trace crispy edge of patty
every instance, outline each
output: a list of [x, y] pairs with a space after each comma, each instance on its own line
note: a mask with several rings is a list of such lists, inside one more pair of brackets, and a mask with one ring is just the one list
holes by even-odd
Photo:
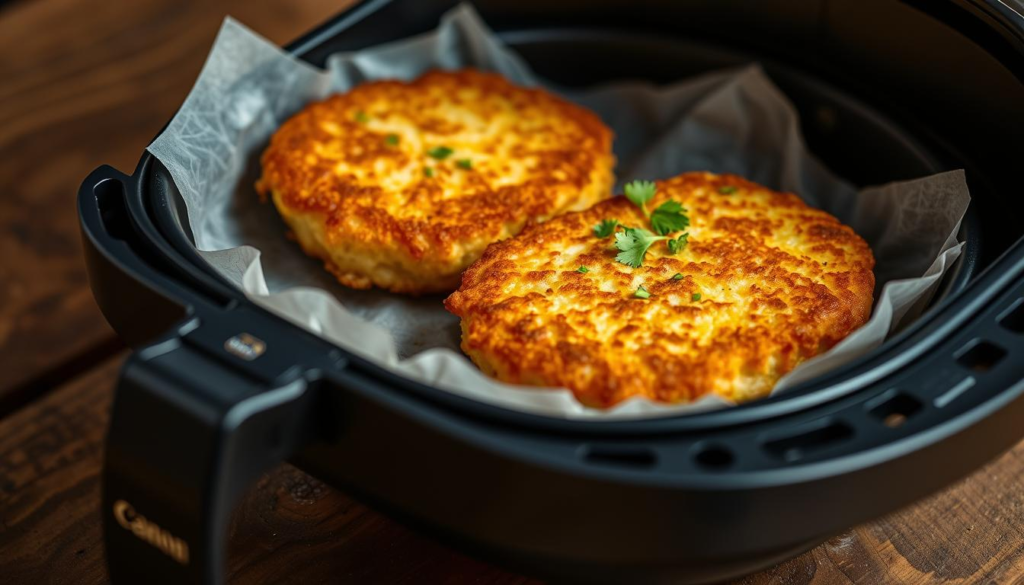
[[[351, 91], [308, 106], [277, 130], [262, 158], [264, 171], [256, 190], [270, 198], [306, 253], [321, 259], [342, 284], [359, 290], [375, 286], [395, 292], [414, 295], [455, 290], [462, 271], [482, 254], [488, 244], [514, 235], [531, 221], [543, 221], [564, 212], [582, 209], [611, 195], [615, 159], [611, 152], [611, 132], [593, 113], [542, 90], [516, 87], [495, 74], [466, 70], [451, 72], [430, 72], [413, 82], [381, 81], [362, 85]], [[500, 169], [473, 168], [472, 189], [480, 200], [462, 196], [457, 210], [431, 209], [424, 213], [440, 218], [433, 222], [394, 216], [387, 208], [354, 201], [373, 187], [340, 179], [322, 180], [331, 171], [319, 162], [309, 163], [305, 155], [317, 143], [317, 118], [344, 126], [342, 130], [363, 131], [365, 124], [354, 123], [347, 112], [382, 99], [377, 93], [388, 95], [416, 90], [422, 85], [464, 82], [508, 100], [518, 100], [548, 113], [553, 123], [563, 125], [586, 139], [578, 145], [562, 144], [563, 154], [555, 153], [540, 161], [538, 172], [525, 177], [531, 183], [491, 188], [501, 176]], [[382, 147], [382, 135], [370, 133], [360, 145], [369, 162], [403, 153], [400, 148]], [[434, 181], [415, 189], [410, 198], [414, 202], [430, 197], [444, 175], [440, 169]], [[564, 175], [565, 164], [570, 165], [568, 178], [560, 181], [554, 177]], [[574, 160], [588, 163], [573, 167]]]
[[[649, 209], [672, 197], [691, 209], [690, 248], [677, 256], [662, 254], [655, 248], [642, 268], [632, 269], [615, 261], [609, 238], [601, 241], [588, 232], [601, 219], [616, 218], [627, 225], [644, 225], [644, 216], [622, 196], [603, 202], [583, 212], [568, 214], [543, 225], [532, 226], [516, 237], [490, 247], [483, 257], [464, 273], [462, 286], [446, 300], [446, 308], [462, 318], [462, 350], [487, 374], [509, 383], [569, 388], [583, 404], [603, 409], [638, 394], [660, 402], [691, 402], [710, 392], [740, 403], [767, 395], [779, 379], [802, 362], [829, 349], [869, 319], [873, 300], [873, 254], [863, 239], [826, 212], [809, 207], [793, 194], [775, 192], [739, 177], [690, 172], [658, 183], [659, 192]], [[706, 345], [680, 355], [657, 349], [660, 344], [680, 343], [673, 333], [656, 330], [637, 308], [667, 302], [674, 295], [683, 301], [673, 312], [678, 323], [702, 318], [703, 305], [721, 310], [714, 298], [702, 297], [703, 303], [685, 303], [693, 293], [710, 288], [706, 272], [729, 266], [746, 274], [765, 274], [755, 300], [764, 311], [800, 310], [802, 315], [781, 332], [757, 324], [749, 332], [732, 328], [733, 339], [713, 335]], [[699, 223], [713, 217], [715, 206], [735, 205], [748, 193], [760, 193], [777, 213], [792, 214], [787, 229], [803, 229], [803, 242], [827, 261], [812, 257], [794, 264], [815, 278], [782, 267], [764, 266], [727, 240], [734, 237], [772, 237], [764, 222], [731, 214], [714, 217], [714, 225], [722, 228], [721, 236], [702, 242]], [[587, 295], [623, 319], [618, 330], [629, 340], [652, 344], [636, 354], [608, 339], [578, 339], [589, 334], [569, 322], [573, 317], [565, 307], [556, 314], [540, 314], [540, 324], [534, 322], [547, 299], [563, 293]], [[582, 244], [590, 247], [559, 270], [545, 265], [522, 268], [532, 259]], [[607, 269], [612, 269], [613, 293], [593, 291], [594, 278], [603, 278]], [[531, 280], [548, 287], [547, 291], [504, 292]], [[652, 294], [651, 301], [632, 298], [638, 278]], [[787, 296], [769, 288], [772, 283], [794, 287]], [[574, 270], [579, 257], [590, 270], [585, 275]], [[719, 193], [722, 188], [736, 189], [731, 195]], [[672, 278], [677, 273], [686, 275], [680, 281]]]
[[[386, 248], [354, 239], [338, 239], [330, 235], [321, 216], [296, 210], [281, 202], [279, 192], [272, 190], [271, 195], [276, 208], [306, 254], [323, 261], [324, 265], [343, 285], [355, 289], [366, 290], [376, 287], [392, 292], [415, 296], [436, 293], [450, 293], [458, 287], [464, 270], [476, 260], [490, 244], [506, 239], [520, 232], [533, 218], [525, 219], [506, 225], [497, 240], [486, 237], [479, 237], [465, 244], [466, 251], [461, 261], [453, 263], [424, 256], [416, 257], [407, 253], [399, 246], [391, 246], [389, 254]], [[613, 183], [613, 177], [609, 169], [606, 179], [598, 180], [583, 193], [576, 204], [559, 212], [572, 212], [604, 200]]]

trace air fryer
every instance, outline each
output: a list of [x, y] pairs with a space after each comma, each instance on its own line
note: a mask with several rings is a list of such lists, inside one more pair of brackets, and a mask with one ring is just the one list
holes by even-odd
[[[664, 83], [757, 60], [798, 109], [809, 148], [837, 173], [858, 186], [964, 168], [974, 201], [959, 234], [968, 246], [921, 317], [874, 352], [779, 396], [720, 411], [648, 420], [605, 422], [560, 420], [487, 405], [395, 375], [257, 307], [207, 266], [194, 250], [179, 194], [167, 171], [146, 152], [130, 176], [104, 165], [84, 180], [78, 202], [91, 286], [108, 321], [133, 349], [120, 375], [107, 442], [102, 505], [108, 564], [114, 583], [218, 583], [223, 581], [226, 524], [236, 499], [259, 474], [285, 459], [419, 530], [516, 571], [566, 581], [707, 583], [749, 573], [794, 556], [846, 528], [902, 507], [968, 474], [1024, 437], [1024, 223], [1018, 219], [1024, 128], [1024, 9], [1014, 0], [785, 0], [771, 3], [734, 1], [476, 0], [483, 19], [543, 77], [571, 87], [629, 78]], [[359, 3], [289, 46], [288, 51], [318, 66], [333, 52], [352, 50], [428, 31], [453, 1], [370, 0]]]

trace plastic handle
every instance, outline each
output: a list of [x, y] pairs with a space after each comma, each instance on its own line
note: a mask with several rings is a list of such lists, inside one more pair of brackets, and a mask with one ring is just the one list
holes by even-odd
[[303, 377], [267, 387], [176, 335], [132, 354], [123, 368], [113, 408], [104, 467], [103, 514], [108, 567], [114, 584], [223, 583], [226, 529], [236, 498], [260, 473], [281, 462], [309, 440], [310, 387]]

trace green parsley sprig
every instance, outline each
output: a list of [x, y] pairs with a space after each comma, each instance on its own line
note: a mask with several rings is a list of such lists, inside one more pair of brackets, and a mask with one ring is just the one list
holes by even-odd
[[650, 221], [652, 230], [660, 235], [664, 235], [685, 229], [690, 225], [686, 210], [679, 201], [669, 200], [661, 204], [652, 212], [648, 212], [646, 204], [653, 198], [657, 190], [656, 184], [651, 181], [643, 181], [635, 180], [625, 185], [624, 190], [626, 197], [641, 209], [644, 214]]
[[624, 192], [627, 198], [641, 209], [646, 216], [650, 218], [650, 214], [647, 210], [646, 203], [652, 199], [656, 192], [656, 187], [655, 182], [634, 180], [624, 186]]
[[432, 148], [427, 151], [428, 156], [437, 160], [443, 160], [451, 155], [454, 151], [450, 148], [446, 146], [438, 146]]
[[689, 220], [686, 209], [678, 202], [674, 200], [665, 201], [652, 212], [648, 212], [646, 204], [655, 196], [657, 189], [656, 184], [651, 181], [643, 181], [635, 180], [625, 185], [624, 190], [626, 197], [633, 203], [638, 206], [649, 220], [655, 233], [662, 235], [685, 229], [689, 226]]
[[689, 234], [686, 232], [674, 239], [669, 239], [667, 243], [670, 254], [674, 255], [686, 248], [688, 241]]
[[[624, 227], [623, 232], [615, 234], [616, 261], [638, 268], [643, 265], [643, 259], [654, 242], [666, 241], [671, 254], [677, 254], [684, 249], [689, 242], [690, 233], [684, 233], [675, 239], [668, 235], [680, 231], [690, 226], [690, 219], [686, 214], [686, 208], [678, 201], [670, 200], [660, 205], [651, 213], [647, 213], [647, 202], [651, 200], [657, 191], [657, 186], [651, 181], [635, 180], [626, 184], [626, 197], [644, 212], [649, 219], [653, 233], [642, 227]], [[606, 219], [594, 226], [594, 235], [604, 239], [614, 231], [614, 220]]]
[[678, 202], [674, 200], [669, 200], [660, 205], [650, 216], [651, 228], [660, 235], [666, 235], [670, 233], [683, 230], [689, 227], [689, 219], [686, 214], [687, 210]]
[[642, 228], [625, 228], [625, 230], [615, 234], [615, 247], [620, 251], [616, 256], [616, 261], [637, 268], [642, 266], [643, 259], [651, 245], [655, 242], [666, 238], [657, 236]]
[[[667, 236], [658, 236], [643, 228], [624, 228], [624, 231], [615, 233], [615, 247], [620, 251], [616, 256], [616, 261], [637, 268], [641, 267], [645, 256], [649, 248], [656, 242], [666, 240], [675, 241]], [[672, 250], [670, 244], [670, 252], [674, 254]]]
[[592, 229], [595, 236], [602, 239], [611, 236], [615, 231], [620, 222], [614, 219], [606, 219], [594, 225]]
[[654, 182], [637, 180], [626, 184], [624, 188], [625, 196], [634, 204], [638, 206], [649, 220], [653, 232], [643, 228], [632, 228], [624, 226], [622, 231], [615, 231], [621, 225], [616, 219], [606, 219], [593, 226], [594, 235], [599, 238], [605, 238], [615, 234], [615, 247], [620, 251], [616, 256], [617, 261], [635, 268], [641, 267], [645, 256], [651, 246], [658, 241], [666, 241], [669, 253], [675, 255], [688, 245], [688, 231], [674, 238], [668, 235], [686, 229], [690, 223], [687, 211], [678, 201], [669, 200], [661, 204], [652, 212], [647, 211], [647, 203], [655, 196], [657, 188]]

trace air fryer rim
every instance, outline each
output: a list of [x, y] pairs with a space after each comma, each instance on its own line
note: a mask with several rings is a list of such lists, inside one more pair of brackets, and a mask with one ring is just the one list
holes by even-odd
[[[833, 400], [855, 390], [861, 383], [885, 376], [899, 367], [901, 353], [891, 351], [937, 318], [935, 311], [956, 294], [966, 289], [975, 273], [977, 257], [971, 253], [978, 245], [980, 240], [977, 214], [970, 208], [960, 231], [961, 239], [968, 242], [964, 252], [940, 284], [940, 289], [923, 315], [910, 325], [867, 354], [811, 380], [800, 384], [783, 394], [716, 411], [642, 419], [594, 420], [567, 419], [519, 411], [466, 398], [413, 380], [398, 376], [369, 361], [354, 355], [352, 359], [398, 387], [414, 391], [435, 401], [440, 400], [456, 408], [507, 423], [564, 430], [583, 425], [588, 428], [574, 428], [573, 431], [622, 433], [684, 431], [741, 424], [796, 412]], [[150, 192], [148, 205], [154, 221], [162, 235], [182, 259], [203, 271], [208, 277], [234, 290], [195, 250], [182, 225], [183, 210], [172, 199], [173, 182], [159, 162], [146, 152], [138, 164], [144, 178], [142, 182]], [[906, 130], [899, 124], [856, 98], [820, 80], [767, 59], [759, 59], [770, 71], [811, 87], [834, 100], [844, 102], [867, 119], [883, 127], [905, 143], [933, 173], [943, 170], [935, 151], [938, 145], [926, 145], [927, 141]], [[536, 36], [535, 32], [513, 31], [500, 35], [512, 39]], [[878, 359], [895, 353], [897, 358], [890, 360]], [[749, 56], [736, 57], [749, 62]], [[557, 34], [564, 37], [565, 31], [559, 30]]]

